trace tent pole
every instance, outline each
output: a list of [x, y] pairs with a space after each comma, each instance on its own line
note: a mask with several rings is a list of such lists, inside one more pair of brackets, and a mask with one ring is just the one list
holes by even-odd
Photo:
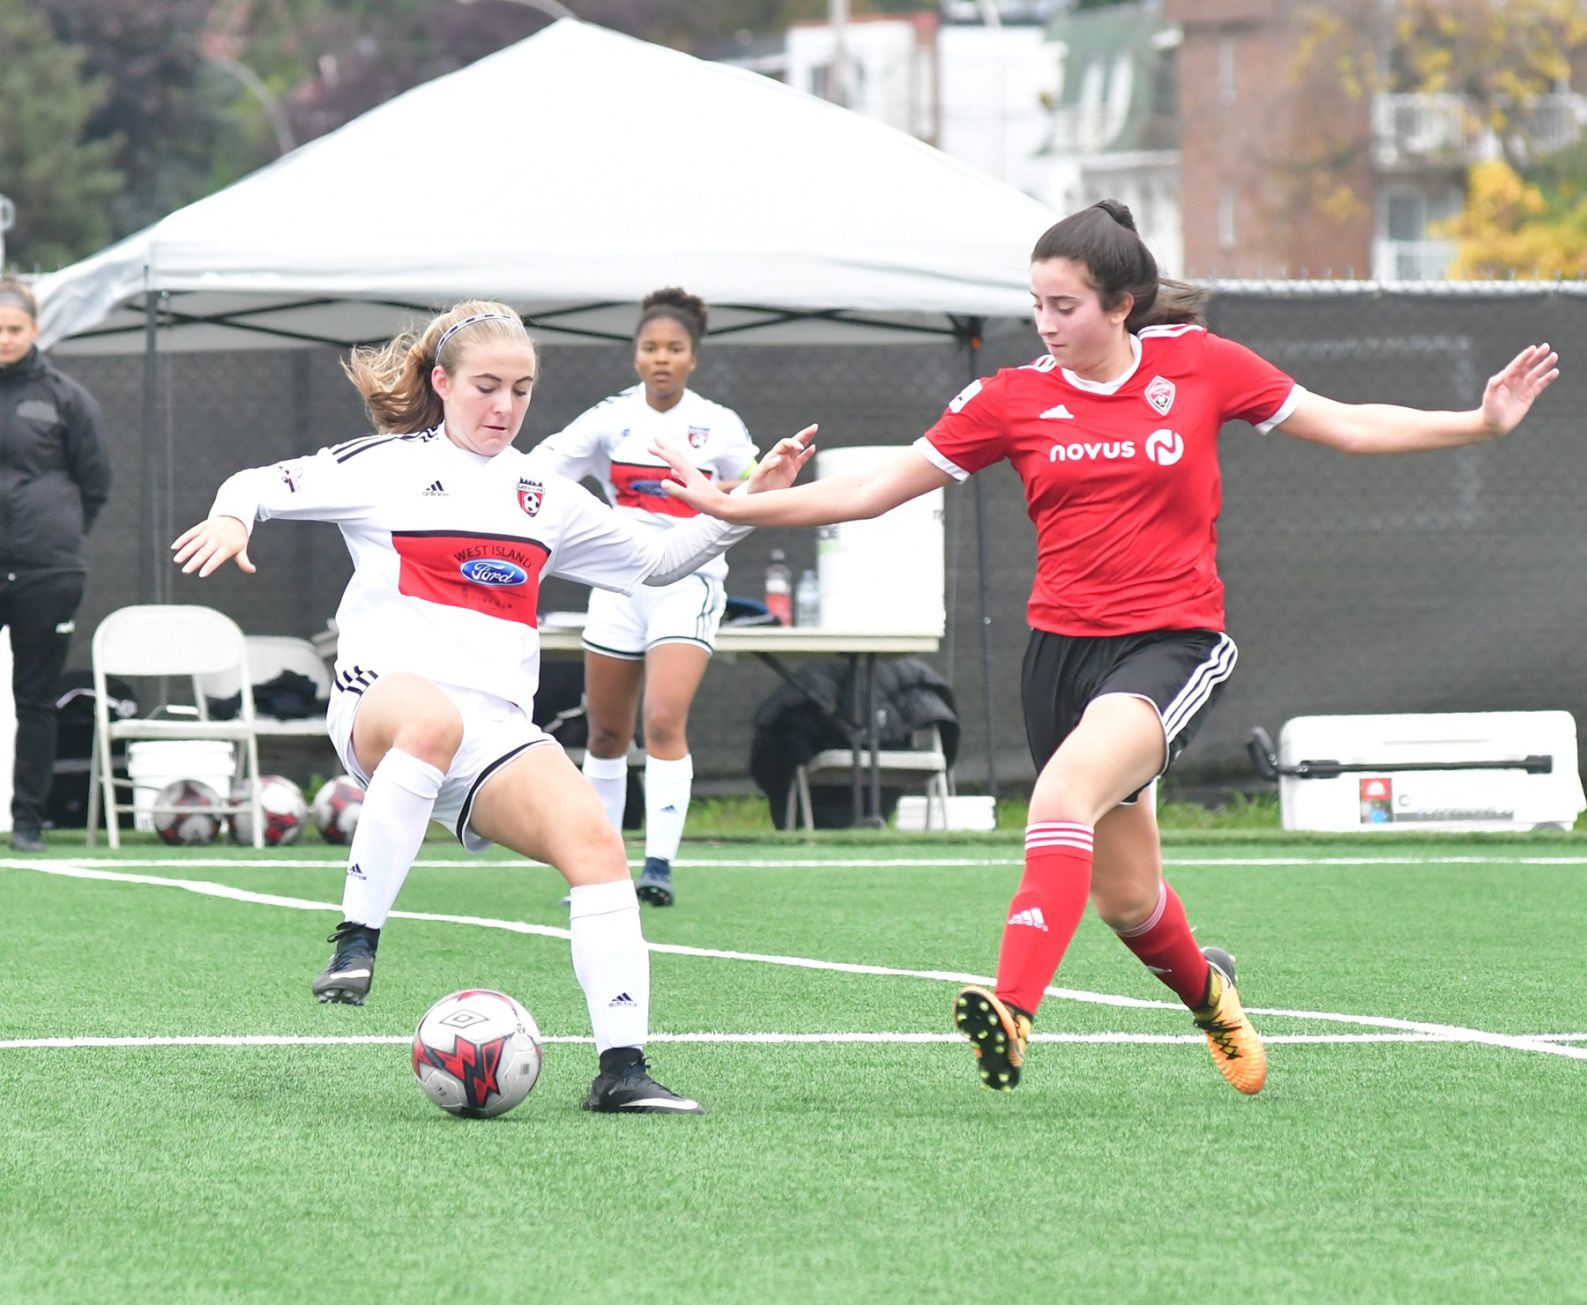
[[[983, 705], [986, 735], [988, 792], [996, 799], [999, 791], [993, 686], [992, 627], [987, 531], [988, 519], [983, 478], [973, 477], [975, 493], [978, 581], [983, 669]], [[962, 324], [963, 337], [967, 346], [971, 381], [980, 376], [980, 356], [984, 318], [967, 318]]]
[[139, 537], [143, 544], [139, 551], [139, 602], [146, 604], [155, 602], [155, 555], [157, 548], [155, 537], [154, 488], [158, 318], [158, 292], [149, 289], [145, 294], [145, 350], [143, 376], [141, 451], [140, 456], [140, 496]]

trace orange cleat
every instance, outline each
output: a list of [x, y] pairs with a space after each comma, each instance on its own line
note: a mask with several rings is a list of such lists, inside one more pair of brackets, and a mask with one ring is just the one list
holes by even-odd
[[958, 1030], [970, 1039], [975, 1054], [979, 1061], [980, 1078], [985, 1087], [1000, 1091], [1012, 1090], [1019, 1083], [1025, 1050], [1031, 1036], [1032, 1020], [1029, 1015], [1004, 1003], [993, 993], [978, 986], [968, 986], [959, 992], [954, 1009], [954, 1023]]
[[1208, 1005], [1194, 1010], [1195, 1023], [1206, 1036], [1214, 1063], [1226, 1080], [1241, 1093], [1251, 1095], [1259, 1092], [1265, 1083], [1267, 1066], [1265, 1048], [1249, 1017], [1245, 1014], [1236, 991], [1232, 956], [1218, 948], [1202, 948], [1211, 968]]

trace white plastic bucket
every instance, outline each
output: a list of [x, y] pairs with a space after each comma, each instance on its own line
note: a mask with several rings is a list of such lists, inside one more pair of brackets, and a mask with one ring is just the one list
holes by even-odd
[[[944, 497], [940, 488], [900, 505], [874, 520], [846, 522], [820, 529], [817, 548], [821, 627], [837, 632], [944, 635], [945, 625]], [[862, 473], [898, 456], [905, 446], [864, 446], [821, 450], [815, 458], [817, 478]]]
[[127, 773], [133, 785], [134, 829], [145, 832], [153, 832], [151, 808], [157, 795], [167, 784], [184, 779], [200, 781], [212, 787], [223, 800], [228, 798], [236, 773], [233, 745], [227, 741], [205, 740], [131, 742], [127, 748]]

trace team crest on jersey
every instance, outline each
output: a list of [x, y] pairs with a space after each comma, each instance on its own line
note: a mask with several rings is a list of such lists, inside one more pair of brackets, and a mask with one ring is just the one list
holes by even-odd
[[709, 437], [709, 428], [692, 426], [687, 429], [687, 436], [690, 446], [697, 449], [702, 447], [706, 444]]
[[1156, 374], [1145, 388], [1144, 396], [1152, 408], [1161, 416], [1166, 416], [1172, 407], [1176, 392], [1174, 383]]
[[541, 482], [522, 477], [518, 482], [516, 493], [518, 504], [525, 514], [531, 517], [536, 517], [543, 503], [544, 487]]

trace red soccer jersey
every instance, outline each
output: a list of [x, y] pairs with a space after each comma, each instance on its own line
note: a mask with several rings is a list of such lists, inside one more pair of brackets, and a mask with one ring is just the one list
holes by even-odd
[[1224, 629], [1223, 587], [1215, 565], [1216, 525], [1222, 502], [1216, 439], [1224, 422], [1238, 417], [1267, 432], [1288, 417], [1303, 391], [1289, 376], [1245, 347], [1195, 325], [1145, 327], [1132, 341], [1136, 363], [1122, 378], [1106, 383], [1086, 382], [1047, 356], [966, 387], [915, 447], [957, 481], [1006, 457], [1022, 479], [1030, 518], [1037, 528], [1037, 569], [1027, 619], [1035, 629], [1066, 635], [1107, 636], [1163, 629]]

